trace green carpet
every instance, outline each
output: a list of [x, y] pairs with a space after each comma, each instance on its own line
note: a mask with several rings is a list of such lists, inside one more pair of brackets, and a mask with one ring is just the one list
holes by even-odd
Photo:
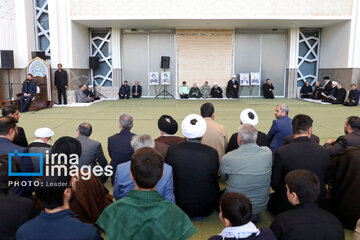
[[[147, 99], [131, 99], [127, 100], [104, 101], [93, 104], [89, 107], [56, 107], [43, 110], [36, 112], [30, 112], [22, 114], [19, 123], [25, 130], [27, 135], [28, 141], [31, 142], [35, 139], [33, 135], [35, 129], [42, 127], [49, 127], [54, 130], [55, 134], [52, 140], [52, 144], [59, 138], [63, 136], [76, 136], [76, 128], [82, 122], [89, 122], [93, 128], [93, 132], [91, 138], [101, 142], [104, 150], [105, 156], [110, 160], [107, 150], [107, 138], [115, 133], [119, 132], [118, 125], [118, 118], [121, 113], [128, 113], [132, 115], [134, 119], [134, 125], [132, 132], [139, 134], [149, 134], [156, 138], [159, 133], [157, 126], [157, 120], [163, 114], [167, 114], [172, 116], [178, 121], [179, 127], [178, 135], [182, 136], [180, 128], [181, 122], [185, 116], [191, 113], [199, 113], [201, 104], [207, 101], [199, 100]], [[214, 104], [215, 110], [215, 120], [225, 126], [228, 136], [236, 132], [239, 125], [239, 116], [241, 111], [246, 108], [252, 108], [257, 112], [259, 119], [258, 129], [266, 133], [269, 129], [274, 118], [274, 110], [277, 104], [286, 103], [289, 107], [289, 116], [292, 117], [299, 113], [308, 114], [314, 120], [313, 129], [313, 133], [319, 136], [322, 145], [328, 138], [336, 139], [339, 135], [343, 135], [343, 128], [346, 117], [353, 115], [359, 115], [359, 107], [345, 107], [337, 105], [322, 105], [294, 99], [280, 99], [268, 100], [256, 98], [252, 99], [228, 100], [209, 100]], [[218, 213], [214, 212], [211, 216], [204, 220], [193, 222], [199, 232], [191, 239], [206, 239], [211, 236], [220, 233], [223, 227], [218, 218]], [[266, 211], [262, 214], [262, 220], [256, 225], [259, 227], [268, 227], [271, 223], [273, 218], [271, 214]], [[346, 240], [352, 239], [353, 231], [346, 231]], [[112, 191], [111, 184], [107, 183], [108, 188]]]

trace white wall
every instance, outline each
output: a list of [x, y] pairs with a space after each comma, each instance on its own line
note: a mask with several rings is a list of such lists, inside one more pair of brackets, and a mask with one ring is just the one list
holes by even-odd
[[72, 64], [72, 68], [89, 68], [89, 29], [75, 22], [71, 22], [72, 36], [72, 47], [73, 51], [72, 55], [73, 59]]
[[349, 47], [350, 39], [350, 35], [351, 21], [347, 21], [327, 27], [322, 29], [320, 44], [320, 63], [319, 68], [347, 68], [348, 66]]

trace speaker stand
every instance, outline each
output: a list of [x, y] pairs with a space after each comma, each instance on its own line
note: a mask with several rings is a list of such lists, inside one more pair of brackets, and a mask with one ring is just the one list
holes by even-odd
[[12, 85], [13, 85], [10, 80], [10, 69], [6, 69], [8, 70], [8, 82], [9, 92], [9, 96], [8, 100], [13, 100], [13, 94]]
[[164, 100], [166, 96], [171, 96], [173, 98], [175, 97], [167, 91], [167, 85], [163, 85], [164, 88], [163, 89], [159, 94], [157, 94], [155, 98], [157, 98], [161, 95], [163, 95]]

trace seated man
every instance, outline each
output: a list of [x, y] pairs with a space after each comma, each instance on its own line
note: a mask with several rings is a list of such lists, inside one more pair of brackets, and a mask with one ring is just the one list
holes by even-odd
[[119, 95], [119, 99], [129, 99], [130, 97], [130, 86], [128, 86], [128, 81], [124, 81], [124, 84], [120, 87], [118, 95]]
[[332, 102], [332, 104], [343, 104], [345, 100], [346, 95], [346, 91], [339, 82], [337, 85], [337, 89], [336, 96], [333, 97], [335, 97]]
[[263, 95], [265, 99], [271, 98], [269, 99], [274, 99], [274, 95], [273, 93], [274, 87], [272, 83], [271, 83], [269, 78], [267, 78], [265, 83], [263, 85]]
[[333, 87], [332, 86], [332, 81], [331, 81], [329, 76], [326, 76], [323, 78], [324, 82], [323, 88], [323, 92], [325, 95], [329, 95], [329, 94]]
[[319, 100], [322, 99], [321, 92], [322, 94], [323, 89], [320, 82], [318, 81], [316, 81], [315, 86], [314, 93], [313, 93], [311, 98], [315, 100]]
[[189, 94], [191, 99], [192, 98], [201, 98], [202, 96], [200, 89], [198, 88], [196, 83], [194, 83], [192, 89], [191, 87]]
[[343, 105], [346, 106], [357, 106], [359, 101], [360, 93], [360, 92], [357, 88], [356, 90], [356, 84], [351, 84], [351, 89], [349, 93], [348, 98]]
[[87, 103], [92, 102], [95, 100], [93, 99], [89, 96], [87, 96], [85, 90], [86, 92], [86, 86], [84, 85], [80, 85], [78, 91], [77, 89], [76, 98], [77, 103]]
[[211, 97], [210, 94], [211, 89], [209, 85], [208, 86], [208, 82], [207, 80], [201, 88], [200, 87], [201, 93], [203, 98], [209, 98]]
[[33, 97], [37, 90], [37, 86], [36, 82], [32, 81], [32, 74], [27, 74], [27, 77], [25, 81], [23, 82], [22, 87], [22, 94], [19, 98], [20, 110], [20, 112], [26, 112], [33, 98]]
[[23, 224], [18, 230], [16, 234], [16, 239], [20, 240], [33, 239], [67, 239], [70, 237], [73, 239], [102, 239], [99, 231], [92, 225], [83, 223], [74, 217], [74, 213], [70, 209], [70, 200], [76, 192], [76, 178], [70, 176], [69, 172], [58, 171], [62, 173], [59, 173], [54, 176], [43, 176], [36, 179], [39, 183], [39, 184], [35, 189], [36, 196], [44, 207], [45, 208], [38, 217]]
[[[258, 117], [256, 113], [253, 109], [247, 108], [249, 109], [244, 109], [240, 114], [240, 124], [250, 124], [256, 127], [259, 121]], [[266, 134], [260, 131], [258, 131], [256, 142], [257, 146], [265, 146], [270, 148], [270, 145], [269, 140]], [[227, 153], [236, 149], [239, 147], [237, 140], [238, 138], [238, 131], [231, 136], [231, 137], [228, 144], [226, 149], [226, 153]]]
[[[0, 235], [2, 239], [15, 239], [16, 235], [16, 232], [21, 225], [38, 215], [38, 211], [36, 206], [33, 201], [27, 198], [21, 197], [11, 193], [11, 187], [16, 180], [17, 182], [17, 177], [8, 176], [8, 155], [0, 155], [0, 215], [2, 216], [0, 219]], [[19, 172], [19, 167], [16, 161], [11, 161], [11, 166], [12, 172]]]
[[331, 83], [331, 87], [328, 91], [328, 95], [327, 92], [324, 88], [323, 94], [322, 92], [323, 100], [321, 101], [326, 102], [332, 103], [336, 98], [338, 89], [337, 87], [338, 83], [336, 81], [332, 81]]
[[114, 174], [110, 178], [113, 185], [116, 173], [117, 165], [129, 161], [131, 158], [131, 156], [134, 152], [132, 147], [130, 143], [132, 138], [135, 134], [131, 133], [130, 131], [133, 125], [133, 119], [131, 115], [125, 113], [120, 115], [119, 120], [119, 125], [120, 133], [115, 134], [108, 138], [108, 151], [111, 158], [110, 164], [113, 168]]
[[168, 149], [170, 146], [184, 141], [186, 140], [182, 137], [176, 136], [175, 135], [178, 130], [178, 124], [175, 119], [168, 115], [162, 115], [158, 120], [158, 127], [160, 132], [160, 136], [159, 137], [155, 139], [155, 149], [157, 149], [165, 158]]
[[[126, 196], [126, 195], [130, 190], [135, 189], [135, 183], [131, 180], [130, 171], [130, 166], [131, 162], [129, 161], [118, 165], [117, 168], [114, 185], [114, 191], [113, 195], [116, 200], [120, 199]], [[175, 200], [173, 188], [173, 178], [172, 167], [165, 163], [164, 166], [164, 173], [162, 177], [157, 184], [156, 190], [164, 197], [164, 199], [175, 203]], [[155, 143], [150, 135], [137, 135], [132, 138], [131, 145], [135, 151], [141, 148], [146, 147], [154, 148]]]
[[[89, 166], [94, 167], [97, 165], [102, 166], [100, 167], [105, 168], [108, 163], [104, 155], [101, 143], [95, 140], [93, 140], [89, 138], [92, 133], [92, 127], [90, 123], [84, 122], [78, 126], [77, 131], [77, 137], [76, 139], [81, 143], [82, 151], [79, 161], [79, 165], [80, 167], [85, 165]], [[107, 180], [107, 177], [103, 176], [99, 176], [99, 180], [103, 183]]]
[[[13, 141], [17, 133], [16, 119], [9, 117], [0, 117], [0, 154], [4, 154], [8, 155], [10, 153], [14, 154], [14, 158], [19, 162], [20, 168], [20, 172], [29, 173], [34, 172], [34, 170], [31, 158], [28, 156], [20, 156], [15, 153], [16, 150], [18, 154], [19, 153], [28, 153], [28, 149], [19, 146], [13, 143]], [[25, 185], [15, 186], [12, 190], [13, 193], [21, 196], [30, 197], [31, 199], [33, 189], [30, 183]], [[33, 177], [25, 176], [20, 176], [19, 181], [27, 181], [31, 182]]]
[[223, 89], [222, 91], [221, 87], [219, 87], [217, 82], [214, 82], [214, 85], [211, 90], [211, 97], [214, 98], [223, 98]]
[[300, 92], [301, 98], [311, 98], [313, 91], [309, 81], [306, 81], [305, 85], [302, 86]]
[[291, 171], [297, 169], [305, 169], [311, 171], [317, 175], [320, 180], [320, 193], [318, 201], [319, 204], [324, 205], [326, 194], [326, 184], [328, 183], [330, 172], [330, 167], [331, 161], [329, 153], [324, 147], [310, 141], [310, 137], [312, 133], [312, 119], [306, 115], [300, 114], [295, 116], [292, 122], [292, 126], [294, 133], [294, 141], [281, 147], [276, 151], [273, 164], [271, 179], [271, 186], [275, 192], [270, 195], [270, 199], [268, 205], [268, 210], [275, 215], [276, 215], [287, 210], [292, 207], [286, 199], [285, 176]]
[[[2, 116], [5, 116], [14, 118], [16, 122], [16, 124], [19, 122], [20, 116], [19, 112], [17, 108], [18, 107], [10, 106], [4, 106], [2, 110]], [[16, 135], [14, 140], [13, 143], [22, 147], [28, 147], [28, 142], [26, 137], [25, 132], [23, 128], [19, 126], [17, 126], [18, 132], [18, 134]]]
[[191, 218], [199, 219], [209, 216], [216, 207], [218, 202], [220, 191], [218, 181], [218, 175], [219, 163], [217, 151], [211, 147], [201, 144], [201, 139], [206, 131], [206, 121], [200, 116], [196, 114], [189, 114], [183, 121], [181, 127], [183, 135], [186, 137], [186, 141], [169, 147], [166, 157], [165, 162], [173, 167], [174, 185], [174, 189], [176, 204]]
[[[49, 128], [44, 127], [46, 128], [40, 128], [36, 129], [34, 134], [36, 139], [35, 140], [35, 141], [28, 146], [28, 149], [30, 153], [42, 153], [45, 160], [46, 154], [51, 154], [51, 150], [52, 146], [51, 147], [50, 142], [53, 135], [54, 137], [54, 132]], [[39, 157], [31, 157], [35, 172], [39, 172], [40, 170], [40, 164]]]
[[360, 117], [356, 116], [351, 116], [346, 119], [345, 123], [344, 128], [345, 135], [339, 137], [336, 141], [332, 139], [327, 140], [323, 147], [327, 148], [329, 150], [332, 157], [340, 153], [345, 149], [348, 147], [353, 146], [359, 146], [360, 144]]
[[179, 92], [180, 98], [185, 99], [189, 98], [189, 88], [186, 84], [186, 81], [183, 81], [182, 84], [183, 85], [179, 87]]
[[140, 98], [142, 93], [142, 87], [140, 86], [138, 81], [135, 81], [135, 85], [133, 86], [132, 87], [132, 97], [135, 98]]
[[165, 200], [156, 190], [158, 181], [160, 180], [163, 174], [163, 158], [154, 148], [144, 147], [136, 151], [131, 159], [131, 166], [130, 170], [131, 178], [135, 185], [135, 190], [131, 190], [125, 197], [112, 204], [103, 211], [96, 223], [99, 227], [105, 231], [107, 239], [117, 239], [121, 236], [121, 239], [167, 239], [176, 240], [189, 239], [196, 231], [190, 220], [177, 206], [170, 202]]
[[285, 180], [286, 184], [287, 198], [293, 207], [293, 208], [275, 217], [273, 222], [270, 227], [275, 234], [278, 240], [312, 239], [340, 240], [344, 240], [344, 230], [337, 218], [328, 212], [319, 208], [315, 203], [318, 198], [320, 191], [320, 182], [317, 176], [313, 172], [306, 170], [298, 169], [292, 171], [287, 174]]
[[239, 83], [236, 79], [236, 75], [233, 75], [231, 79], [228, 82], [226, 89], [226, 97], [229, 98], [238, 98], [239, 96]]
[[219, 218], [225, 227], [221, 233], [208, 239], [209, 240], [226, 240], [241, 239], [264, 240], [277, 240], [274, 234], [269, 228], [264, 228], [258, 229], [255, 224], [251, 222], [252, 214], [252, 203], [244, 194], [231, 192], [227, 192], [221, 197], [220, 202], [220, 209]]
[[226, 192], [236, 192], [245, 194], [251, 201], [253, 207], [252, 211], [253, 217], [252, 221], [256, 221], [260, 220], [260, 213], [266, 209], [266, 206], [269, 199], [270, 186], [272, 162], [272, 155], [271, 150], [267, 147], [261, 147], [256, 144], [257, 134], [257, 129], [252, 125], [248, 124], [244, 124], [239, 127], [238, 134], [238, 140], [239, 148], [228, 153], [222, 158], [221, 165], [221, 175], [226, 181]]
[[99, 100], [101, 99], [97, 96], [95, 94], [93, 90], [93, 86], [91, 85], [90, 85], [86, 87], [86, 91], [85, 92], [87, 96], [93, 99], [95, 100], [93, 101]]

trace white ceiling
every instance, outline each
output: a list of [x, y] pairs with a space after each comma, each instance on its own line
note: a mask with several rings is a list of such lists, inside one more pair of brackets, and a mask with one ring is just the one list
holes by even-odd
[[332, 20], [314, 19], [310, 20], [288, 19], [246, 19], [207, 20], [201, 19], [181, 19], [159, 20], [94, 20], [72, 19], [74, 21], [89, 28], [104, 28], [117, 27], [127, 29], [275, 29], [287, 29], [292, 27], [315, 28], [321, 28], [339, 23], [345, 21], [349, 21], [349, 19], [330, 19]]

